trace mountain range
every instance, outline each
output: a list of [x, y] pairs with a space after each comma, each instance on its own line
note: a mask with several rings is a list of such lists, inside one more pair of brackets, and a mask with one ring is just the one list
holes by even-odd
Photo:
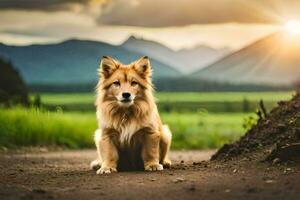
[[142, 53], [150, 57], [158, 60], [173, 67], [182, 73], [187, 74], [197, 70], [201, 69], [223, 57], [231, 52], [231, 49], [227, 48], [217, 49], [203, 45], [199, 45], [189, 49], [183, 49], [175, 51], [157, 42], [138, 38], [131, 36], [121, 46], [131, 51], [138, 53]]
[[[63, 42], [55, 44], [32, 45], [26, 46], [11, 46], [0, 44], [0, 56], [10, 60], [21, 73], [26, 82], [30, 84], [48, 84], [52, 85], [59, 84], [89, 84], [94, 82], [98, 79], [97, 70], [101, 57], [105, 55], [109, 55], [119, 60], [124, 63], [129, 63], [144, 55], [126, 49], [120, 46], [115, 46], [101, 42], [77, 40], [68, 40]], [[155, 72], [153, 78], [155, 79], [168, 77], [169, 78], [177, 77], [181, 75], [177, 70], [161, 62], [151, 58], [152, 65]]]
[[165, 85], [179, 84], [184, 85], [183, 79], [188, 80], [193, 80], [189, 87], [207, 82], [230, 84], [245, 84], [279, 86], [291, 85], [300, 80], [300, 36], [293, 37], [283, 32], [277, 32], [261, 39], [229, 55], [230, 49], [215, 49], [204, 46], [197, 46], [192, 49], [184, 49], [175, 51], [157, 42], [130, 37], [122, 44], [117, 46], [102, 42], [79, 40], [68, 40], [60, 43], [23, 46], [11, 46], [0, 43], [0, 56], [10, 60], [21, 73], [26, 82], [32, 85], [80, 85], [93, 84], [98, 80], [97, 71], [100, 59], [104, 55], [109, 55], [119, 60], [124, 63], [129, 63], [144, 55], [149, 56], [154, 70], [154, 74], [153, 79], [157, 82], [161, 83], [161, 87]]
[[100, 59], [103, 55], [108, 55], [117, 59], [126, 64], [131, 62], [144, 55], [150, 56], [154, 72], [153, 79], [181, 77], [185, 73], [195, 69], [200, 69], [227, 52], [228, 49], [218, 50], [204, 46], [199, 46], [192, 49], [185, 49], [178, 51], [174, 51], [159, 43], [152, 41], [140, 39], [131, 36], [122, 44], [118, 46], [108, 44], [103, 42], [80, 40], [73, 39], [54, 44], [38, 44], [26, 46], [11, 46], [0, 43], [0, 56], [11, 60], [23, 76], [26, 82], [30, 84], [41, 84], [45, 85], [62, 84], [87, 84], [96, 82], [97, 78], [97, 70]]
[[253, 43], [232, 54], [227, 56], [199, 71], [193, 74], [192, 77], [199, 79], [211, 81], [241, 84], [279, 85], [291, 85], [300, 80], [300, 35], [292, 36], [284, 32], [276, 32]]

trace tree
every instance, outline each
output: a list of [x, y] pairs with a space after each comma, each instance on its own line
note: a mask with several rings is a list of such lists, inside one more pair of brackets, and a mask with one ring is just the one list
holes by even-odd
[[19, 73], [13, 66], [10, 62], [0, 58], [0, 104], [4, 104], [5, 106], [9, 106], [13, 104], [18, 104], [27, 105], [29, 104], [28, 91], [27, 87], [21, 77]]

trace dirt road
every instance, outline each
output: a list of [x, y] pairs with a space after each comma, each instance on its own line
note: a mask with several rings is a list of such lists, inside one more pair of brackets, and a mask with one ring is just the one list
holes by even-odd
[[174, 164], [172, 168], [161, 172], [123, 172], [107, 175], [97, 175], [89, 169], [89, 162], [96, 157], [95, 151], [87, 150], [82, 151], [40, 152], [31, 153], [19, 152], [0, 152], [0, 199], [60, 199], [64, 200], [73, 199], [129, 199], [223, 199], [296, 199], [300, 199], [300, 166], [276, 166], [265, 163], [232, 162], [224, 164], [212, 162], [199, 162], [208, 159], [214, 151], [173, 151], [171, 156]]

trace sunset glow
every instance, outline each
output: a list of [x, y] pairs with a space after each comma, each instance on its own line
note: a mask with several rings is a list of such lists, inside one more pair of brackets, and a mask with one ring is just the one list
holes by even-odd
[[290, 20], [292, 21], [288, 21], [285, 25], [285, 28], [288, 33], [292, 35], [300, 35], [300, 21], [294, 20]]

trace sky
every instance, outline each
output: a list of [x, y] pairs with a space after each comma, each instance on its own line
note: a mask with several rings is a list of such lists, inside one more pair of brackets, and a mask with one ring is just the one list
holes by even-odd
[[216, 48], [228, 47], [234, 49], [238, 49], [272, 32], [282, 29], [282, 25], [292, 19], [299, 19], [300, 1], [296, 0], [216, 0], [210, 1], [204, 0], [84, 0], [0, 0], [0, 42], [7, 44], [21, 45], [58, 42], [72, 38], [102, 41], [117, 45], [122, 43], [131, 35], [141, 38], [157, 41], [175, 50], [204, 44]]

